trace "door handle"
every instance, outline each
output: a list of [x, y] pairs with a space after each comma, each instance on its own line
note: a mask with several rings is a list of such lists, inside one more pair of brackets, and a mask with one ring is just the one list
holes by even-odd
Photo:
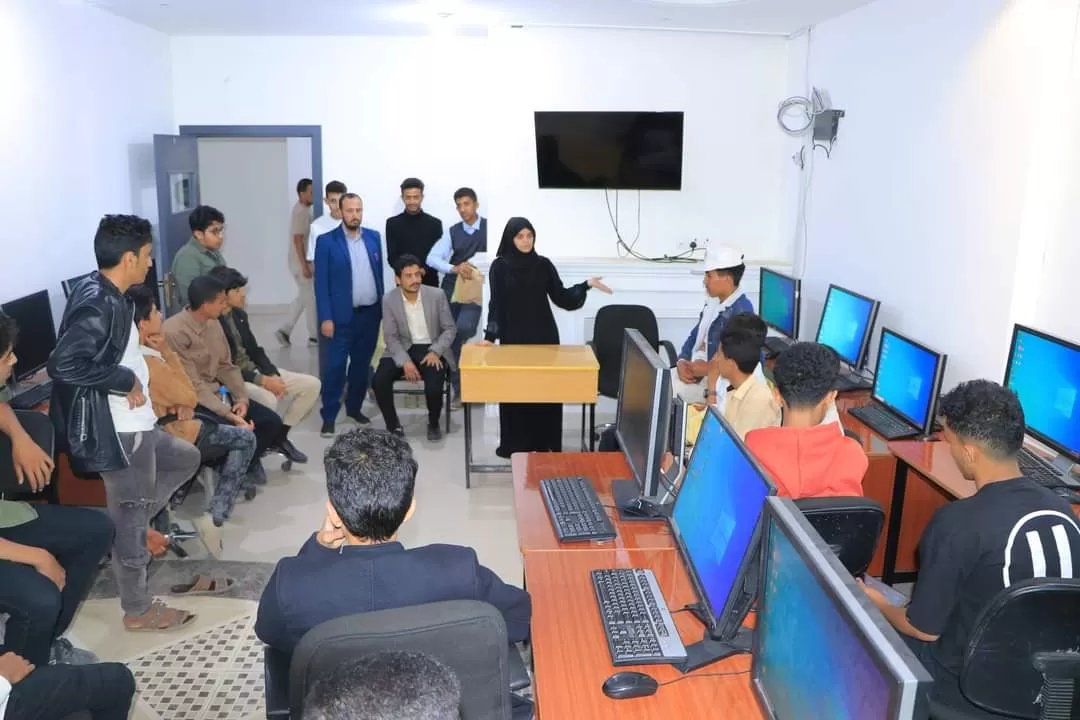
[[173, 306], [173, 296], [174, 280], [171, 272], [167, 272], [159, 283], [163, 291], [166, 309], [171, 309]]

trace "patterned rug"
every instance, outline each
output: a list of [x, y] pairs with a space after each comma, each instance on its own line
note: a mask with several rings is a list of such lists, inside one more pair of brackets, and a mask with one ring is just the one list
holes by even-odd
[[140, 698], [164, 720], [246, 720], [264, 717], [263, 646], [253, 632], [254, 613], [207, 630], [159, 650], [133, 659], [128, 664], [135, 675]]
[[[234, 586], [220, 597], [258, 601], [275, 567], [273, 563], [233, 562], [212, 560], [165, 559], [152, 562], [149, 572], [150, 593], [160, 597], [168, 596], [171, 586], [190, 582], [196, 574], [210, 575], [223, 574], [234, 581]], [[90, 598], [113, 598], [119, 595], [111, 564], [105, 564], [89, 594]]]

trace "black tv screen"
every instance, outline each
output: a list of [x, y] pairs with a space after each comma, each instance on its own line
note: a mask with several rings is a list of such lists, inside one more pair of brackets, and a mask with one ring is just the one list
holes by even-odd
[[597, 188], [643, 190], [681, 190], [684, 114], [680, 112], [535, 112], [538, 181], [540, 188], [586, 189]]

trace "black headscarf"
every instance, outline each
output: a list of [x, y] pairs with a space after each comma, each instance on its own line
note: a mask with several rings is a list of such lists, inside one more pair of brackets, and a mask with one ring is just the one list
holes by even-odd
[[[512, 217], [508, 221], [504, 229], [496, 257], [502, 258], [512, 269], [526, 268], [532, 266], [540, 259], [535, 250], [535, 230], [529, 220], [523, 217]], [[518, 233], [526, 229], [530, 230], [534, 236], [534, 246], [531, 252], [525, 253], [521, 252], [514, 243], [514, 239]]]

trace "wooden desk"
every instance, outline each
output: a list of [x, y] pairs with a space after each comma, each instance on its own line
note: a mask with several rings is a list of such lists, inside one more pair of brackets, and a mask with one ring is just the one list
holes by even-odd
[[[976, 491], [975, 483], [964, 478], [957, 467], [946, 442], [893, 441], [887, 447], [897, 459], [892, 503], [894, 520], [888, 528], [883, 579], [886, 583], [914, 581], [917, 576], [916, 550], [923, 532], [937, 509], [953, 500], [971, 497]], [[1072, 505], [1074, 513], [1080, 516], [1080, 506]]]
[[[735, 656], [708, 666], [674, 684], [662, 687], [651, 697], [623, 700], [608, 699], [601, 690], [605, 680], [617, 671], [635, 670], [647, 673], [662, 683], [683, 677], [679, 671], [668, 665], [613, 667], [591, 582], [591, 569], [640, 567], [653, 569], [669, 609], [675, 610], [697, 599], [678, 554], [661, 550], [610, 549], [587, 552], [532, 552], [525, 557], [525, 572], [533, 603], [532, 636], [535, 693], [538, 717], [544, 720], [602, 719], [641, 720], [660, 718], [737, 718], [747, 720], [763, 717], [750, 685], [750, 654]], [[673, 615], [684, 644], [694, 643], [704, 636], [704, 626], [687, 612]], [[713, 673], [739, 673], [728, 677], [694, 677]]]
[[[594, 434], [599, 365], [591, 348], [587, 346], [549, 345], [485, 345], [470, 344], [463, 347], [460, 360], [461, 394], [464, 415], [466, 487], [471, 487], [471, 472], [505, 472], [511, 469], [509, 465], [478, 465], [473, 463], [471, 409], [473, 404], [498, 403], [541, 403], [580, 404], [590, 406], [589, 438], [590, 448]], [[584, 421], [582, 427], [582, 448], [586, 445]]]
[[519, 545], [522, 555], [544, 551], [568, 552], [646, 549], [661, 550], [677, 554], [668, 524], [665, 520], [620, 521], [614, 508], [606, 511], [617, 533], [615, 540], [603, 542], [560, 543], [555, 534], [540, 491], [540, 481], [545, 478], [563, 476], [583, 476], [591, 480], [601, 502], [608, 506], [612, 506], [611, 480], [632, 478], [630, 470], [621, 452], [602, 453], [515, 453], [512, 457], [512, 470]]
[[842, 425], [857, 436], [868, 458], [868, 467], [863, 480], [863, 492], [866, 497], [874, 499], [882, 505], [885, 513], [885, 521], [874, 556], [868, 570], [869, 574], [880, 577], [883, 573], [885, 565], [887, 532], [889, 528], [892, 508], [894, 479], [896, 472], [896, 458], [889, 450], [888, 442], [857, 418], [849, 413], [850, 409], [859, 405], [854, 402], [841, 403], [838, 399], [838, 409]]

